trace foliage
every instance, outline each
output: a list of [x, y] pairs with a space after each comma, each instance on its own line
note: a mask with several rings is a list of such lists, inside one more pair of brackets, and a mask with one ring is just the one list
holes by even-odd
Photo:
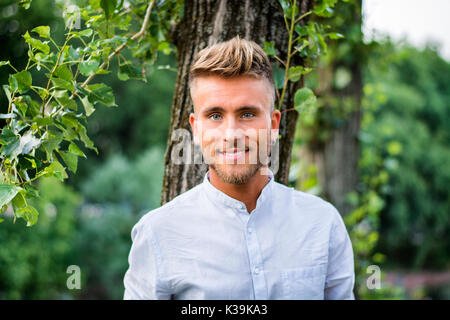
[[128, 265], [127, 259], [131, 243], [130, 230], [142, 215], [159, 206], [163, 172], [163, 153], [161, 149], [152, 147], [139, 156], [134, 162], [122, 156], [113, 155], [88, 179], [84, 182], [82, 190], [87, 201], [81, 209], [79, 220], [80, 227], [77, 233], [76, 250], [81, 269], [85, 273], [86, 287], [80, 293], [80, 297], [85, 298], [110, 299], [121, 299], [123, 295], [123, 277]]
[[[158, 206], [163, 172], [162, 162], [163, 154], [160, 148], [150, 148], [133, 161], [121, 156], [113, 156], [102, 165], [90, 179], [85, 181], [84, 194], [80, 194], [54, 177], [40, 179], [38, 186], [41, 198], [32, 200], [33, 204], [41, 213], [40, 222], [32, 228], [25, 228], [23, 221], [15, 224], [5, 222], [0, 229], [0, 241], [9, 244], [0, 251], [0, 299], [74, 299], [78, 298], [119, 299], [123, 298], [123, 277], [128, 265], [127, 259], [131, 243], [130, 230], [143, 214]], [[81, 272], [81, 290], [67, 290], [66, 281], [68, 276], [66, 272], [68, 265], [79, 265]], [[6, 218], [12, 220], [12, 211]]]
[[[277, 53], [274, 42], [264, 41], [264, 51], [269, 57], [273, 57], [276, 61], [274, 68], [274, 80], [277, 97], [277, 108], [280, 110], [283, 104], [288, 84], [298, 82], [313, 69], [314, 63], [319, 56], [327, 51], [327, 46], [326, 39], [336, 39], [341, 37], [341, 35], [333, 32], [326, 32], [329, 28], [325, 25], [312, 21], [304, 22], [305, 18], [310, 15], [320, 17], [324, 17], [328, 18], [332, 16], [334, 7], [338, 0], [320, 0], [315, 2], [313, 9], [304, 13], [301, 12], [296, 0], [278, 0], [283, 10], [283, 16], [289, 37], [286, 56], [285, 60], [281, 59]], [[312, 91], [304, 87], [295, 92], [294, 106], [284, 111], [296, 110], [302, 113], [306, 113], [315, 107], [315, 97]], [[295, 60], [303, 62], [310, 65], [310, 67], [306, 67], [294, 64]]]
[[[3, 89], [8, 99], [8, 112], [0, 115], [7, 122], [0, 134], [0, 156], [2, 160], [0, 171], [0, 210], [5, 211], [11, 202], [15, 216], [25, 218], [29, 227], [37, 221], [38, 211], [26, 200], [38, 196], [38, 191], [31, 183], [40, 177], [53, 176], [62, 181], [68, 177], [66, 168], [75, 173], [78, 165], [78, 157], [86, 157], [80, 145], [98, 152], [88, 135], [85, 122], [100, 104], [111, 107], [116, 105], [112, 89], [104, 83], [90, 84], [94, 76], [108, 73], [113, 59], [117, 57], [119, 79], [126, 80], [133, 78], [145, 80], [145, 64], [154, 64], [158, 51], [168, 54], [172, 51], [165, 36], [180, 12], [180, 4], [176, 2], [163, 3], [156, 6], [159, 10], [152, 14], [155, 1], [135, 1], [132, 6], [124, 6], [124, 2], [109, 0], [101, 1], [92, 0], [77, 2], [79, 6], [73, 5], [63, 8], [67, 28], [63, 42], [58, 44], [52, 36], [50, 26], [38, 26], [22, 35], [28, 47], [28, 60], [24, 69], [19, 71], [10, 61], [0, 61], [0, 66], [9, 66], [14, 72], [9, 75], [8, 84], [3, 85]], [[32, 75], [31, 70], [45, 74], [43, 83], [36, 83]], [[120, 52], [126, 47], [130, 48], [133, 60], [128, 59]], [[140, 30], [133, 30], [135, 25], [133, 19], [140, 22]], [[31, 1], [20, 2], [27, 9], [30, 5]], [[81, 18], [84, 22], [84, 28], [79, 30]], [[151, 36], [143, 37], [148, 28]], [[64, 7], [65, 1], [59, 1], [60, 5]]]
[[162, 184], [163, 160], [163, 152], [160, 148], [154, 147], [140, 155], [134, 162], [130, 162], [127, 158], [117, 154], [113, 155], [97, 170], [88, 178], [82, 183], [82, 193], [86, 196], [86, 200], [92, 203], [112, 203], [120, 205], [130, 206], [136, 212], [150, 208], [156, 208], [160, 202], [160, 191]]
[[[449, 144], [450, 140], [450, 107], [448, 98], [450, 94], [450, 64], [441, 58], [433, 48], [428, 47], [421, 51], [407, 46], [395, 46], [385, 42], [374, 55], [367, 71], [365, 94], [372, 103], [372, 116], [366, 120], [366, 130], [363, 137], [363, 144], [372, 146], [370, 157], [384, 161], [385, 174], [389, 176], [389, 181], [381, 191], [385, 207], [381, 215], [382, 221], [378, 249], [391, 258], [387, 261], [391, 267], [398, 266], [404, 267], [445, 269], [449, 267], [449, 241], [445, 241], [445, 235], [450, 232], [450, 195], [448, 189], [450, 182], [450, 170], [444, 165], [450, 158]], [[382, 56], [393, 57], [384, 63], [385, 69], [380, 68]]]
[[[17, 223], [4, 223], [0, 229], [0, 240], [3, 245], [0, 252], [0, 299], [63, 299], [72, 297], [71, 293], [66, 286], [67, 275], [66, 270], [69, 265], [77, 264], [74, 247], [77, 225], [75, 213], [81, 204], [81, 197], [69, 187], [63, 184], [57, 179], [53, 177], [40, 179], [38, 187], [41, 195], [41, 199], [32, 199], [32, 204], [40, 213], [40, 223], [32, 228], [24, 228], [25, 223], [21, 221]], [[5, 219], [12, 220], [12, 211]]]
[[[360, 1], [350, 0], [338, 4], [335, 8], [335, 15], [327, 21], [335, 31], [339, 33], [338, 41], [327, 41], [329, 50], [318, 60], [316, 69], [307, 76], [306, 83], [317, 94], [317, 98], [309, 112], [301, 113], [297, 127], [295, 141], [295, 149], [299, 150], [302, 145], [307, 144], [310, 149], [321, 148], [324, 142], [328, 140], [333, 131], [345, 122], [349, 114], [359, 106], [360, 98], [358, 91], [358, 72], [359, 66], [364, 66], [370, 54], [374, 48], [374, 43], [363, 43], [360, 15]], [[369, 290], [366, 285], [366, 281], [369, 275], [366, 271], [368, 266], [375, 264], [379, 265], [383, 262], [385, 257], [374, 249], [379, 239], [379, 215], [384, 206], [384, 201], [380, 192], [386, 184], [389, 178], [384, 167], [384, 163], [370, 153], [372, 146], [367, 144], [362, 152], [360, 160], [360, 175], [358, 188], [348, 195], [348, 200], [354, 209], [349, 212], [342, 212], [346, 226], [353, 244], [355, 267], [355, 295], [357, 299], [400, 298], [406, 297], [401, 287], [392, 287], [383, 281], [381, 289]], [[293, 173], [292, 180], [296, 180], [297, 171], [302, 169], [300, 182], [294, 182], [302, 190], [320, 195], [323, 188], [319, 185], [317, 167], [312, 163], [306, 167], [303, 160], [294, 153], [293, 158]], [[365, 100], [362, 105], [363, 113], [363, 125], [361, 135], [365, 135], [364, 119], [372, 116], [369, 102]], [[385, 277], [382, 271], [381, 278]]]

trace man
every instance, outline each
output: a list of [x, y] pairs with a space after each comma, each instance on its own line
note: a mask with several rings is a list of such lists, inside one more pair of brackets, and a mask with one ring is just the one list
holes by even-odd
[[334, 206], [318, 197], [301, 192], [275, 182], [265, 156], [270, 149], [270, 142], [276, 141], [281, 111], [274, 109], [274, 90], [271, 65], [263, 50], [256, 43], [236, 38], [211, 46], [199, 52], [190, 70], [190, 86], [194, 109], [190, 117], [195, 143], [200, 144], [203, 155], [209, 166], [203, 182], [141, 218], [132, 231], [133, 244], [129, 256], [129, 267], [124, 279], [125, 288], [124, 299], [354, 299], [354, 266], [352, 246], [342, 218]]

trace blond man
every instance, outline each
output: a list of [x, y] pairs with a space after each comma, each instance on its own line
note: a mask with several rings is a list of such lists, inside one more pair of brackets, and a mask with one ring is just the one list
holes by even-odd
[[277, 139], [281, 114], [274, 106], [274, 86], [270, 61], [261, 48], [256, 43], [236, 37], [228, 41], [213, 45], [199, 52], [190, 69], [189, 82], [194, 109], [190, 121], [195, 143], [199, 145], [209, 169], [202, 183], [143, 216], [132, 230], [133, 243], [129, 256], [129, 268], [124, 277], [125, 290], [123, 299], [354, 299], [354, 265], [352, 245], [341, 216], [334, 206], [319, 197], [307, 194], [276, 182], [268, 161], [277, 155], [271, 153], [271, 146]]

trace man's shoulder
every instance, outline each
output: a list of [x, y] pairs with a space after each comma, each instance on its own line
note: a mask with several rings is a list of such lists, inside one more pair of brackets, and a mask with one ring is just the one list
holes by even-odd
[[136, 224], [135, 227], [138, 228], [149, 228], [151, 224], [154, 227], [162, 223], [177, 220], [177, 215], [181, 215], [185, 214], [188, 210], [195, 210], [201, 200], [201, 195], [202, 191], [201, 184], [200, 184], [175, 197], [170, 201], [157, 208], [151, 210], [144, 214]]
[[320, 215], [324, 216], [328, 219], [332, 219], [336, 218], [336, 214], [339, 215], [338, 211], [333, 204], [319, 196], [296, 189], [277, 182], [275, 182], [275, 188], [277, 189], [276, 196], [278, 201], [282, 203], [288, 203], [290, 202], [301, 211], [306, 213], [315, 214], [320, 213]]

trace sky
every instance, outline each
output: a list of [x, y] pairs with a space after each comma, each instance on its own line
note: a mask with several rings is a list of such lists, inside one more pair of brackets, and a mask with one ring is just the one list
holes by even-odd
[[363, 30], [366, 38], [369, 39], [375, 34], [375, 38], [378, 33], [390, 35], [392, 39], [400, 40], [406, 38], [408, 42], [418, 47], [422, 47], [427, 41], [438, 42], [441, 46], [439, 52], [447, 61], [450, 61], [450, 0], [363, 0]]

